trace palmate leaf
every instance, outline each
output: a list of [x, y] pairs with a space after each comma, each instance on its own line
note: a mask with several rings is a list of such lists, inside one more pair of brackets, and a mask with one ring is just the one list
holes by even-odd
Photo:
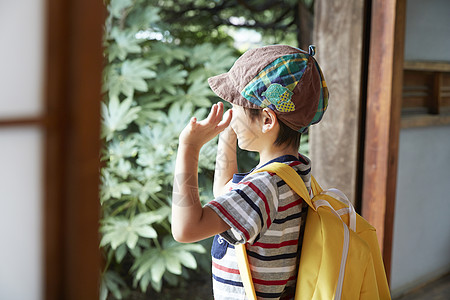
[[101, 180], [102, 178], [101, 195], [101, 204], [103, 204], [112, 198], [120, 199], [122, 195], [127, 195], [131, 194], [131, 190], [130, 185], [126, 182], [121, 181], [109, 171], [105, 167], [102, 171], [102, 175]]
[[122, 93], [128, 97], [132, 97], [135, 90], [143, 92], [148, 91], [148, 86], [146, 80], [156, 77], [156, 72], [155, 72], [149, 68], [153, 66], [153, 62], [149, 60], [137, 59], [124, 61], [120, 67], [116, 66], [112, 66], [108, 69], [107, 80], [107, 88], [109, 91], [109, 98], [118, 97]]
[[111, 162], [112, 161], [118, 160], [122, 158], [135, 157], [137, 154], [137, 141], [135, 135], [128, 135], [124, 140], [120, 140], [114, 137], [108, 145], [108, 149], [107, 156]]
[[151, 225], [162, 220], [163, 216], [159, 215], [155, 212], [148, 212], [139, 214], [130, 220], [124, 217], [110, 217], [105, 219], [101, 228], [103, 235], [100, 246], [104, 246], [110, 244], [112, 249], [116, 249], [121, 245], [125, 243], [131, 249], [135, 248], [136, 245], [140, 236], [144, 238], [153, 238], [157, 237], [157, 233]]
[[162, 189], [160, 182], [157, 181], [153, 179], [148, 179], [144, 185], [143, 185], [139, 195], [139, 199], [144, 205], [150, 197], [155, 197], [155, 194], [161, 191]]
[[100, 300], [106, 300], [107, 298], [108, 291], [112, 293], [116, 299], [122, 299], [122, 295], [121, 290], [122, 289], [126, 287], [126, 283], [125, 282], [116, 272], [108, 270], [104, 275], [103, 273], [100, 292]]
[[178, 46], [170, 46], [166, 44], [160, 43], [153, 45], [152, 49], [151, 50], [151, 54], [159, 59], [164, 61], [166, 65], [169, 65], [175, 60], [183, 61], [190, 53], [183, 48]]
[[166, 91], [171, 94], [175, 95], [177, 90], [176, 86], [181, 85], [185, 83], [185, 79], [188, 74], [186, 70], [183, 70], [181, 66], [175, 66], [166, 69], [158, 73], [158, 76], [152, 80], [148, 82], [148, 86], [155, 92], [159, 94], [163, 91]]
[[[199, 244], [182, 244], [175, 242], [171, 236], [165, 236], [163, 240], [162, 247], [161, 249], [153, 248], [149, 249], [143, 253], [141, 257], [137, 258], [130, 270], [135, 273], [135, 279], [139, 281], [143, 279], [146, 274], [150, 274], [151, 278], [152, 287], [160, 287], [163, 275], [166, 271], [173, 274], [180, 275], [182, 272], [182, 266], [193, 269], [197, 268], [197, 262], [191, 252], [204, 253], [205, 251], [204, 247]], [[148, 287], [141, 283], [141, 287], [143, 291]]]
[[192, 83], [198, 81], [206, 82], [207, 78], [226, 72], [227, 72], [232, 65], [235, 60], [235, 57], [229, 48], [222, 46], [215, 47], [213, 51], [215, 55], [210, 55], [202, 56], [202, 52], [208, 52], [209, 46], [202, 45], [194, 49], [194, 56], [189, 56], [189, 61], [192, 66], [196, 66], [194, 70], [189, 74], [188, 83]]
[[125, 60], [129, 53], [141, 53], [141, 48], [139, 44], [142, 41], [135, 38], [136, 32], [129, 30], [124, 31], [120, 31], [117, 27], [113, 27], [110, 38], [114, 39], [114, 43], [110, 43], [110, 45], [108, 48], [108, 59], [111, 63], [115, 58], [119, 58], [121, 60]]
[[108, 105], [102, 102], [102, 109], [103, 125], [102, 136], [106, 138], [107, 141], [112, 140], [114, 132], [119, 131], [126, 129], [128, 125], [138, 117], [138, 113], [141, 108], [139, 107], [132, 107], [132, 99], [128, 98], [120, 103], [118, 98], [114, 96], [110, 98]]
[[145, 8], [143, 9], [134, 9], [127, 18], [127, 26], [128, 24], [131, 28], [138, 29], [145, 29], [152, 25], [153, 24], [158, 23], [160, 20], [159, 14], [160, 10], [160, 8], [152, 6], [145, 6]]
[[123, 179], [126, 179], [130, 174], [132, 167], [131, 162], [128, 160], [122, 158], [118, 160], [115, 160], [117, 161], [111, 163], [111, 168], [114, 172], [117, 175]]
[[196, 46], [192, 49], [191, 53], [189, 56], [189, 63], [191, 67], [195, 67], [197, 65], [202, 65], [206, 62], [210, 60], [211, 54], [212, 53], [214, 53], [214, 58], [216, 55], [216, 50], [214, 46], [212, 44], [208, 43], [204, 43]]
[[109, 6], [108, 7], [110, 11], [111, 14], [116, 18], [120, 18], [124, 10], [132, 6], [133, 4], [133, 0], [111, 0], [111, 2]]

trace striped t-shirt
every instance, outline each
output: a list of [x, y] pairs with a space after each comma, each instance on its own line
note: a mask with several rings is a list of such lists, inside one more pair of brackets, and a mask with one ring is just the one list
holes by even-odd
[[[232, 182], [231, 191], [206, 204], [212, 209], [232, 228], [214, 237], [212, 248], [212, 266], [214, 299], [218, 300], [235, 299], [247, 299], [239, 272], [233, 244], [246, 243], [248, 257], [254, 285], [258, 299], [294, 299], [295, 289], [301, 245], [307, 210], [307, 204], [276, 174], [268, 172], [261, 172], [250, 175], [244, 174], [234, 174]], [[300, 160], [291, 155], [285, 155], [268, 162], [281, 162], [292, 166], [302, 178], [310, 193], [310, 159], [300, 155]]]

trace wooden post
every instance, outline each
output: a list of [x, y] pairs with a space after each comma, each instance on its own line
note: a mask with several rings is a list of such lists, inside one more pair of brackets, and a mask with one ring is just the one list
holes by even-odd
[[443, 79], [442, 72], [437, 72], [434, 74], [433, 83], [432, 98], [430, 102], [429, 112], [432, 114], [440, 114], [440, 108], [442, 100], [441, 92], [441, 88]]
[[329, 107], [321, 122], [311, 127], [310, 132], [310, 154], [312, 161], [313, 174], [323, 186], [329, 188], [334, 187], [343, 191], [353, 203], [358, 202], [356, 193], [357, 189], [357, 176], [359, 156], [360, 117], [362, 62], [363, 50], [364, 0], [342, 0], [328, 1], [320, 0], [315, 2], [315, 13], [314, 42], [317, 48], [316, 58], [321, 67], [330, 92]]
[[98, 299], [99, 292], [101, 260], [98, 229], [100, 212], [99, 205], [100, 133], [100, 119], [101, 87], [103, 64], [102, 36], [105, 17], [105, 8], [102, 1], [78, 0], [47, 0], [45, 74], [46, 139], [45, 146], [45, 186], [44, 223], [45, 246], [44, 253], [44, 300]]
[[370, 43], [366, 123], [364, 177], [363, 182], [362, 215], [376, 228], [388, 277], [390, 277], [394, 218], [398, 156], [400, 122], [401, 117], [402, 90], [405, 26], [406, 0], [372, 0], [372, 13]]

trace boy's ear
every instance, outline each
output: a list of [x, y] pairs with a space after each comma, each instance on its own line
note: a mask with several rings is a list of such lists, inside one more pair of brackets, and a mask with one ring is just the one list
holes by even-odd
[[278, 124], [278, 120], [276, 115], [274, 111], [272, 109], [268, 108], [264, 108], [263, 111], [262, 115], [263, 119], [262, 128], [262, 132], [265, 133], [271, 130]]

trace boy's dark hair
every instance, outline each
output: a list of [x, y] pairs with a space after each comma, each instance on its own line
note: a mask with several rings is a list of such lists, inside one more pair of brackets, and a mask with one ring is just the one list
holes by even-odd
[[[285, 124], [280, 120], [278, 120], [280, 125], [280, 129], [277, 137], [273, 145], [280, 146], [285, 144], [289, 147], [296, 148], [294, 149], [299, 149], [301, 136], [301, 133], [292, 129]], [[246, 114], [250, 116], [251, 122], [261, 115], [262, 109], [255, 109], [243, 107]]]

